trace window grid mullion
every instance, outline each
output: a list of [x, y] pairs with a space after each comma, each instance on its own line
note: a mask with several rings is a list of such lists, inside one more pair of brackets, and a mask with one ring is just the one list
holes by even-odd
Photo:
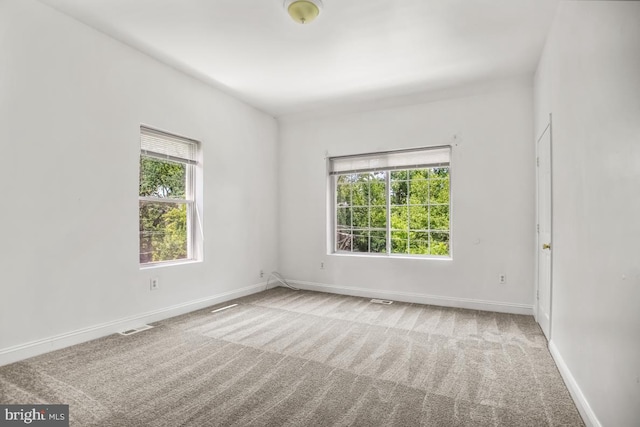
[[367, 253], [371, 253], [371, 211], [370, 188], [370, 182], [368, 179], [366, 189], [367, 187]]
[[353, 214], [354, 207], [353, 198], [353, 182], [350, 182], [349, 186], [350, 192], [350, 246], [350, 252], [353, 253], [354, 241], [354, 235]]
[[194, 199], [185, 199], [171, 198], [167, 198], [147, 196], [139, 196], [139, 201], [149, 202], [168, 203], [190, 204], [194, 203]]
[[334, 232], [334, 251], [339, 252], [339, 245], [340, 239], [338, 230], [344, 231], [341, 227], [345, 227], [339, 224], [339, 214], [338, 214], [340, 206], [338, 202], [338, 197], [340, 185], [339, 180], [339, 176], [334, 176], [334, 189], [335, 193], [334, 202], [335, 206], [334, 213], [334, 219], [335, 223]]
[[[195, 232], [194, 204], [187, 204], [187, 222], [186, 226], [187, 230], [187, 259], [194, 259], [194, 242]], [[194, 173], [192, 165], [188, 164], [186, 167], [186, 195], [191, 200], [195, 199], [193, 191], [194, 191], [193, 178]]]
[[407, 254], [411, 254], [410, 244], [411, 246], [411, 222], [410, 201], [411, 183], [409, 179], [409, 173], [408, 170], [406, 175], [407, 179], [406, 183], [407, 191], [406, 200], [405, 200], [407, 212]]
[[427, 209], [427, 224], [429, 231], [428, 236], [428, 240], [429, 254], [431, 254], [432, 250], [432, 244], [431, 223], [431, 219], [430, 221], [431, 215], [431, 184], [432, 182], [430, 178], [428, 181], [427, 179], [427, 204], [428, 202]]
[[385, 171], [385, 182], [386, 190], [385, 194], [386, 202], [386, 251], [387, 255], [391, 255], [391, 211], [390, 206], [391, 196], [390, 173], [387, 171]]

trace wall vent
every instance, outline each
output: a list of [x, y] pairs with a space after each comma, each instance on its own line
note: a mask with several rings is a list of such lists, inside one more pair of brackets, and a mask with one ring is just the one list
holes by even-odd
[[371, 299], [370, 302], [373, 303], [387, 305], [389, 305], [393, 303], [393, 301], [389, 300], [375, 299]]
[[138, 327], [126, 330], [126, 331], [119, 332], [121, 335], [126, 336], [132, 335], [137, 333], [140, 332], [153, 328], [153, 326], [148, 325], [144, 325], [139, 327]]

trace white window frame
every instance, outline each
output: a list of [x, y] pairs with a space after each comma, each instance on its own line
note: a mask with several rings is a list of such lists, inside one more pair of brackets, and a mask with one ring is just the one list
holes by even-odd
[[[199, 141], [144, 125], [140, 125], [140, 131], [141, 145], [140, 156], [183, 164], [186, 166], [185, 191], [185, 198], [166, 198], [150, 196], [139, 196], [139, 202], [145, 202], [176, 204], [184, 204], [187, 208], [186, 218], [187, 226], [187, 258], [159, 261], [153, 261], [145, 263], [140, 262], [141, 269], [202, 261], [203, 232], [200, 217], [200, 211], [198, 207], [202, 203], [198, 199], [200, 193], [195, 190], [201, 174], [201, 164], [198, 160], [201, 156], [201, 145]], [[162, 147], [163, 140], [169, 144], [183, 145], [189, 154], [175, 154]], [[145, 137], [158, 140], [160, 144], [149, 143]]]
[[[328, 201], [327, 253], [331, 255], [348, 256], [407, 258], [449, 260], [453, 259], [453, 237], [452, 224], [453, 212], [451, 195], [452, 189], [452, 146], [448, 145], [426, 147], [331, 157], [327, 157]], [[449, 195], [448, 199], [449, 217], [448, 233], [449, 237], [449, 250], [447, 255], [392, 253], [391, 236], [391, 172], [397, 171], [434, 168], [447, 167], [449, 171], [448, 178]], [[338, 222], [337, 191], [337, 176], [351, 173], [366, 173], [368, 172], [386, 172], [385, 182], [386, 214], [386, 253], [379, 252], [339, 251], [337, 247], [337, 226]], [[429, 230], [429, 232], [437, 232], [441, 230]]]

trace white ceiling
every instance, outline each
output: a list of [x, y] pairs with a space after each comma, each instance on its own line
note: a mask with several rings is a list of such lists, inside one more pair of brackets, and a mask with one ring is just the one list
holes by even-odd
[[439, 90], [498, 78], [533, 74], [559, 0], [324, 0], [324, 9], [314, 23], [303, 25], [293, 22], [283, 9], [282, 0], [39, 0], [168, 64], [208, 82], [268, 113], [278, 116], [334, 106]]

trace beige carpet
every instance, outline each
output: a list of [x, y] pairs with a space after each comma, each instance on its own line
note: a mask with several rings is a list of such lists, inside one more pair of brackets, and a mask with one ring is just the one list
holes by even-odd
[[210, 308], [156, 323], [155, 328], [130, 336], [113, 335], [0, 368], [0, 403], [69, 403], [71, 425], [80, 426], [404, 426], [583, 426], [580, 417], [546, 347], [546, 341], [532, 317], [400, 303], [385, 306], [370, 303], [368, 299], [278, 288], [233, 301], [240, 305], [213, 314]]

